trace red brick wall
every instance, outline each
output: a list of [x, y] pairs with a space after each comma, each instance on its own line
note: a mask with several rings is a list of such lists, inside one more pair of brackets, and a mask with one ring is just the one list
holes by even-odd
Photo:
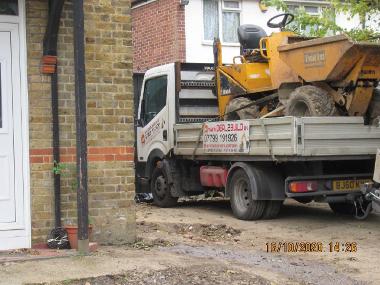
[[185, 62], [185, 16], [184, 8], [179, 5], [179, 0], [157, 0], [139, 7], [132, 8], [132, 30], [133, 46], [134, 50], [133, 55], [133, 72], [143, 72], [152, 67], [167, 63], [178, 61]]

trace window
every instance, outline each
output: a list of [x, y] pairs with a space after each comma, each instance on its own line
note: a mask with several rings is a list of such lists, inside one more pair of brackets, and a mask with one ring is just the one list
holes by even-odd
[[238, 43], [237, 30], [240, 24], [240, 19], [241, 5], [240, 1], [226, 0], [203, 0], [203, 13], [204, 35], [204, 40], [209, 41], [213, 41], [215, 37], [219, 37], [223, 43]]
[[[320, 0], [321, 4], [317, 3], [309, 4], [311, 3], [302, 3], [296, 4], [292, 2], [292, 3], [287, 5], [290, 13], [292, 13], [296, 12], [300, 8], [304, 9], [306, 13], [312, 16], [321, 16], [324, 10], [328, 5], [329, 4], [325, 1], [321, 1]], [[308, 25], [303, 27], [299, 26], [299, 30], [304, 32], [303, 33], [307, 35], [312, 34], [311, 32], [314, 31], [318, 30], [318, 26], [316, 25], [312, 26]], [[290, 25], [297, 25], [295, 22]], [[333, 21], [335, 21], [335, 16], [333, 16]], [[325, 14], [324, 17], [326, 16]]]
[[144, 125], [148, 124], [166, 105], [167, 89], [167, 76], [161, 76], [159, 77], [153, 78], [146, 81], [144, 90], [142, 106], [141, 115], [142, 120], [143, 118]]
[[297, 9], [302, 8], [304, 9], [307, 14], [312, 15], [318, 15], [322, 14], [322, 10], [324, 6], [318, 5], [304, 4], [306, 5], [300, 4], [293, 4], [293, 3], [287, 5], [290, 13], [295, 12]]
[[17, 16], [18, 14], [18, 0], [0, 0], [0, 15], [13, 15]]

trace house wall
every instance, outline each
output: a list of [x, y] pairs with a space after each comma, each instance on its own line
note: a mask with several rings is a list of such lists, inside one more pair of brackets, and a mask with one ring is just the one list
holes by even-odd
[[163, 64], [178, 61], [185, 61], [186, 56], [185, 49], [185, 33], [184, 8], [179, 5], [179, 0], [155, 0], [145, 4], [132, 8], [132, 20], [133, 42], [134, 53], [133, 54], [133, 73], [145, 72], [149, 68]]
[[[213, 51], [212, 42], [207, 42], [203, 40], [203, 0], [191, 0], [185, 10], [185, 23], [186, 45], [186, 62], [200, 62], [213, 63]], [[259, 7], [258, 0], [243, 0], [241, 3], [241, 9], [240, 20], [241, 24], [253, 24], [261, 27], [270, 35], [275, 29], [268, 28], [266, 24], [270, 18], [278, 14], [276, 10], [270, 7], [267, 12], [262, 12]], [[223, 44], [223, 63], [232, 63], [232, 58], [235, 56], [240, 55], [240, 44]]]
[[[186, 48], [186, 62], [200, 62], [213, 63], [213, 52], [212, 43], [203, 40], [203, 0], [191, 0], [185, 10], [185, 26]], [[241, 24], [253, 24], [264, 28], [268, 35], [277, 30], [275, 29], [268, 28], [266, 22], [272, 17], [280, 13], [280, 12], [273, 8], [268, 8], [267, 12], [262, 12], [259, 7], [259, 0], [242, 0], [241, 5], [241, 11], [240, 18]], [[240, 44], [223, 44], [223, 63], [232, 63], [233, 57], [240, 54]], [[348, 20], [347, 15], [341, 14], [336, 14], [336, 22], [338, 25], [347, 29], [351, 29], [357, 27], [360, 23], [358, 17]], [[305, 4], [308, 1], [304, 1]]]
[[[87, 96], [89, 209], [90, 222], [94, 224], [94, 240], [103, 243], [119, 243], [130, 242], [135, 239], [134, 172], [133, 156], [134, 150], [132, 72], [132, 45], [130, 7], [130, 0], [91, 0], [85, 1], [85, 37]], [[28, 70], [29, 98], [30, 144], [32, 215], [32, 242], [44, 241], [48, 233], [54, 226], [54, 205], [51, 110], [50, 77], [40, 73], [43, 38], [47, 22], [47, 13], [48, 5], [46, 0], [26, 0], [27, 22]], [[75, 169], [76, 153], [73, 52], [73, 19], [71, 1], [66, 1], [61, 22], [58, 49], [60, 142], [61, 146], [62, 214], [64, 223], [76, 223], [76, 184]]]

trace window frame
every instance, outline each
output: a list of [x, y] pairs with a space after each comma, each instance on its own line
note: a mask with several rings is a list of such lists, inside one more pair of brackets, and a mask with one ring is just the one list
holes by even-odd
[[[223, 41], [223, 12], [229, 12], [238, 13], [239, 15], [239, 25], [241, 25], [242, 7], [242, 0], [227, 0], [225, 1], [235, 2], [239, 3], [239, 8], [233, 8], [225, 7], [224, 4], [224, 0], [217, 0], [218, 4], [218, 23], [219, 25], [218, 36], [223, 46], [240, 46], [240, 42], [227, 42]], [[202, 6], [202, 44], [205, 45], [212, 45], [214, 41], [210, 40], [206, 40], [204, 37], [205, 33], [204, 26], [203, 18], [204, 20], [204, 4], [205, 0], [201, 0]]]
[[308, 13], [308, 14], [313, 16], [313, 15], [317, 16], [322, 14], [323, 8], [329, 5], [329, 2], [325, 1], [320, 1], [316, 0], [312, 1], [288, 1], [286, 0], [284, 1], [287, 6], [294, 6], [298, 8], [302, 8], [301, 7], [305, 9], [305, 6], [316, 7], [318, 8], [318, 13]]
[[[144, 86], [142, 96], [140, 110], [140, 114], [139, 118], [142, 122], [143, 127], [147, 126], [167, 105], [168, 95], [168, 83], [169, 81], [168, 74], [158, 74], [158, 75], [150, 77], [144, 82]], [[152, 117], [148, 122], [146, 119], [146, 105], [147, 103], [145, 93], [146, 95], [146, 91], [147, 83], [150, 81], [159, 78], [165, 78], [166, 80], [166, 88], [165, 103], [163, 107], [158, 111], [154, 117]]]

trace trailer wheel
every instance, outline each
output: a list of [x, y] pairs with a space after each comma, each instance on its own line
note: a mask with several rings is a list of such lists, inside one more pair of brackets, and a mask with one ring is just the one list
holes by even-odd
[[368, 108], [367, 114], [369, 119], [369, 123], [372, 125], [377, 125], [379, 124], [380, 110], [380, 90], [376, 88], [375, 88], [373, 92], [373, 95]]
[[224, 117], [224, 120], [228, 121], [233, 120], [251, 119], [258, 118], [259, 116], [259, 110], [258, 106], [254, 105], [240, 110], [235, 112], [235, 110], [237, 110], [248, 105], [253, 102], [248, 98], [246, 97], [236, 97], [238, 98], [234, 98], [227, 104]]
[[277, 217], [280, 212], [283, 202], [284, 201], [272, 200], [268, 200], [270, 201], [266, 201], [266, 205], [264, 210], [262, 218], [265, 219], [273, 219]]
[[164, 168], [160, 168], [156, 166], [152, 174], [150, 187], [151, 185], [151, 190], [153, 197], [153, 201], [155, 205], [166, 208], [167, 207], [171, 207], [176, 205], [178, 198], [172, 196], [170, 190], [170, 186], [167, 181], [167, 176], [164, 170]]
[[346, 215], [354, 215], [355, 213], [355, 208], [354, 204], [350, 203], [329, 203], [329, 205], [331, 209], [335, 214]]
[[249, 178], [245, 171], [242, 169], [237, 169], [232, 175], [230, 184], [231, 186], [231, 206], [234, 216], [239, 219], [246, 220], [256, 220], [261, 218], [263, 214], [266, 205], [266, 201], [260, 200], [253, 200], [252, 195], [252, 191]]
[[325, 90], [311, 85], [307, 85], [296, 88], [289, 96], [285, 110], [285, 114], [289, 116], [295, 116], [299, 117], [306, 116], [333, 116], [336, 112], [335, 104], [333, 98]]

